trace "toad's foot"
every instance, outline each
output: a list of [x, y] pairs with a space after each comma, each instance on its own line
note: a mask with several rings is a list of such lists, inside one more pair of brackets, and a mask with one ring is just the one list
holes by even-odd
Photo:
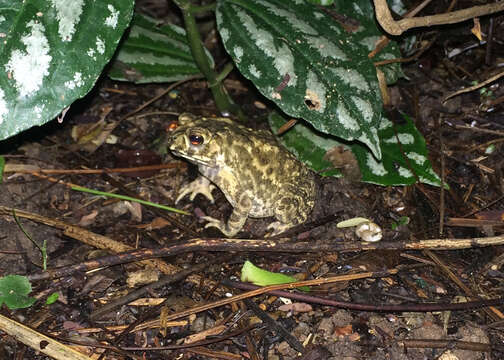
[[225, 223], [224, 222], [209, 216], [204, 216], [200, 218], [202, 219], [209, 222], [205, 225], [205, 228], [213, 227], [218, 229], [227, 237], [232, 237], [241, 229], [232, 229]]
[[205, 228], [212, 227], [218, 228], [226, 237], [232, 237], [236, 235], [243, 227], [247, 219], [252, 203], [248, 195], [244, 192], [239, 196], [239, 200], [236, 207], [234, 207], [233, 211], [226, 223], [208, 216], [201, 217], [205, 220], [209, 222], [205, 226]]
[[293, 224], [286, 224], [279, 221], [276, 221], [267, 226], [267, 230], [269, 231], [273, 231], [266, 236], [268, 237], [275, 236], [284, 232], [291, 228], [292, 228]]
[[214, 199], [212, 195], [212, 191], [216, 188], [206, 177], [201, 176], [185, 186], [182, 187], [180, 193], [175, 202], [176, 205], [185, 195], [190, 194], [190, 200], [193, 201], [197, 194], [201, 194], [207, 198], [212, 203], [214, 203]]

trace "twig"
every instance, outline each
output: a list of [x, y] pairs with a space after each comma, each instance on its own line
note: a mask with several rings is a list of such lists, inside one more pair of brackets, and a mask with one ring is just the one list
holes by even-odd
[[114, 300], [99, 308], [93, 311], [90, 316], [91, 319], [95, 319], [101, 317], [104, 313], [109, 313], [116, 308], [129, 303], [141, 297], [141, 296], [149, 291], [168, 285], [186, 278], [190, 274], [204, 270], [209, 264], [202, 264], [194, 265], [173, 275], [167, 275], [155, 282], [144, 286], [131, 292], [126, 295]]
[[398, 21], [394, 20], [388, 7], [386, 0], [374, 0], [376, 18], [385, 31], [393, 35], [400, 35], [405, 31], [412, 28], [439, 25], [458, 23], [466, 20], [498, 12], [504, 10], [504, 3], [501, 2], [478, 6], [442, 14], [421, 17], [405, 18]]
[[0, 314], [0, 329], [7, 334], [12, 336], [17, 340], [29, 346], [37, 352], [41, 352], [57, 360], [66, 360], [70, 359], [79, 360], [92, 360], [89, 357], [81, 353], [70, 347], [42, 334], [41, 333], [26, 326], [16, 321], [6, 317]]
[[496, 245], [504, 245], [504, 235], [494, 237], [466, 239], [447, 239], [421, 240], [417, 242], [401, 242], [401, 241], [373, 243], [349, 242], [340, 242], [333, 239], [327, 242], [317, 243], [311, 241], [291, 243], [289, 238], [270, 240], [235, 239], [194, 239], [181, 243], [158, 249], [139, 249], [99, 258], [66, 267], [50, 269], [42, 273], [35, 273], [28, 276], [29, 280], [34, 281], [67, 276], [76, 272], [86, 272], [97, 268], [144, 260], [177, 255], [184, 253], [197, 251], [238, 252], [279, 252], [302, 253], [321, 253], [343, 251], [358, 251], [382, 249], [387, 250], [413, 250], [426, 249], [449, 250]]
[[173, 162], [168, 164], [161, 164], [128, 168], [95, 169], [41, 169], [37, 167], [32, 167], [31, 165], [19, 164], [6, 164], [4, 171], [5, 174], [10, 172], [17, 173], [38, 174], [36, 173], [45, 174], [104, 174], [119, 173], [140, 172], [183, 167], [187, 167], [187, 164], [183, 162]]
[[[28, 219], [54, 227], [63, 231], [64, 235], [78, 240], [91, 246], [101, 249], [107, 249], [118, 253], [134, 249], [129, 246], [105, 236], [97, 234], [80, 227], [65, 223], [65, 222], [35, 214], [21, 210], [9, 208], [4, 206], [0, 206], [0, 214], [5, 215], [12, 215], [12, 211], [15, 211], [17, 217]], [[160, 271], [166, 274], [173, 274], [178, 272], [179, 268], [173, 265], [167, 263], [161, 260], [156, 260], [153, 262], [146, 263], [150, 266], [154, 266], [160, 269]]]
[[[47, 270], [47, 272], [29, 275], [32, 281], [64, 276], [79, 271], [88, 271], [98, 267], [115, 265], [135, 261], [165, 257], [195, 251], [208, 251], [227, 252], [231, 251], [242, 252], [279, 252], [302, 253], [347, 251], [384, 250], [420, 250], [424, 249], [443, 250], [451, 250], [500, 245], [504, 244], [504, 235], [484, 238], [453, 239], [437, 239], [413, 241], [395, 241], [391, 242], [383, 241], [375, 243], [343, 241], [339, 242], [334, 239], [324, 242], [306, 241], [293, 243], [290, 238], [283, 238], [272, 240], [248, 239], [231, 239], [221, 238], [209, 239], [195, 238], [191, 240], [158, 249], [139, 249], [133, 250], [129, 247], [104, 236], [96, 234], [88, 230], [53, 219], [4, 206], [0, 206], [0, 215], [12, 216], [12, 211], [15, 210], [17, 216], [29, 219], [64, 230], [65, 235], [84, 241], [90, 245], [102, 248], [104, 241], [112, 241], [113, 251], [120, 252], [120, 254], [98, 258], [73, 266]], [[179, 271], [176, 267], [170, 266], [171, 274]]]
[[[433, 252], [429, 250], [424, 250], [424, 253], [434, 261], [438, 266], [458, 287], [463, 290], [466, 295], [475, 298], [479, 297], [455, 275], [444, 263], [438, 255]], [[494, 321], [503, 318], [503, 314], [499, 310], [494, 307], [489, 308], [491, 309], [485, 309], [485, 311]]]
[[485, 86], [490, 83], [504, 76], [504, 72], [501, 72], [484, 81], [483, 82], [473, 86], [459, 90], [447, 96], [443, 99], [443, 103], [449, 99], [460, 94], [470, 92]]
[[480, 132], [495, 135], [504, 137], [504, 132], [495, 130], [480, 128], [476, 127], [467, 125], [455, 125], [454, 128], [458, 129], [471, 130], [469, 131]]
[[402, 345], [406, 348], [426, 348], [431, 349], [435, 348], [442, 349], [452, 349], [469, 350], [474, 351], [489, 352], [493, 350], [491, 344], [486, 344], [482, 343], [453, 340], [422, 339], [410, 339], [408, 340], [401, 340], [397, 342]]
[[256, 303], [249, 299], [244, 299], [246, 306], [253, 311], [256, 316], [260, 318], [263, 323], [268, 327], [268, 330], [272, 330], [283, 338], [292, 348], [301, 353], [305, 353], [305, 349], [301, 343], [289, 332], [285, 328], [279, 324], [257, 305]]
[[[369, 304], [362, 304], [351, 302], [344, 302], [298, 293], [294, 293], [277, 290], [271, 290], [266, 293], [273, 295], [292, 299], [304, 302], [308, 302], [323, 305], [360, 311], [389, 312], [419, 312], [446, 311], [465, 310], [499, 305], [504, 303], [504, 298], [499, 298], [488, 300], [483, 300], [459, 303], [425, 303], [407, 304], [391, 305]], [[254, 290], [244, 294], [248, 294], [257, 291], [253, 289], [266, 289], [271, 287], [261, 288], [255, 285], [247, 283], [236, 282], [228, 280], [223, 280], [222, 284], [227, 286], [245, 290]], [[386, 275], [380, 276], [376, 272], [374, 277], [386, 277]], [[306, 281], [296, 283], [299, 284], [306, 283]]]

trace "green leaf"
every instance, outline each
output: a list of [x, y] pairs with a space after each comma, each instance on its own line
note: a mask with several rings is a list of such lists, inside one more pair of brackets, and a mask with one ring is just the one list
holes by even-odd
[[391, 225], [391, 229], [394, 230], [398, 228], [400, 226], [408, 225], [410, 221], [410, 218], [406, 216], [401, 216], [397, 221], [392, 223]]
[[31, 291], [31, 285], [29, 281], [25, 276], [13, 275], [9, 275], [4, 277], [0, 278], [0, 307], [4, 302], [9, 309], [14, 309], [25, 308], [31, 306], [37, 299], [27, 296]]
[[56, 292], [53, 292], [46, 300], [46, 305], [50, 305], [54, 303], [58, 300], [59, 296], [60, 295]]
[[[353, 13], [344, 15], [359, 18], [354, 30], [347, 30], [334, 18], [316, 7], [301, 0], [292, 1], [274, 0], [219, 0], [217, 10], [217, 24], [224, 45], [242, 74], [253, 82], [262, 94], [273, 101], [288, 115], [307, 120], [319, 131], [337, 136], [346, 140], [357, 140], [367, 145], [377, 158], [381, 158], [381, 150], [379, 145], [378, 130], [381, 119], [382, 102], [374, 65], [368, 54], [379, 34], [374, 22], [367, 20], [357, 2], [343, 2], [352, 4]], [[386, 57], [399, 56], [396, 46], [389, 45]]]
[[104, 0], [100, 1], [88, 0], [0, 0], [0, 30], [2, 38], [2, 46], [0, 52], [0, 139], [1, 140], [34, 126], [43, 124], [51, 120], [77, 99], [84, 96], [91, 89], [104, 67], [112, 56], [124, 30], [129, 24], [133, 9], [133, 0]]
[[[383, 156], [381, 161], [376, 160], [367, 148], [356, 142], [349, 143], [328, 135], [320, 133], [307, 124], [300, 122], [279, 138], [282, 143], [302, 161], [314, 170], [325, 176], [336, 175], [340, 174], [333, 169], [334, 165], [323, 157], [328, 153], [340, 146], [350, 150], [354, 155], [361, 173], [361, 181], [382, 185], [408, 185], [413, 184], [417, 181], [410, 168], [415, 172], [421, 182], [433, 185], [440, 186], [440, 179], [433, 170], [429, 160], [425, 141], [408, 116], [402, 115], [405, 123], [396, 125], [384, 118], [378, 132], [381, 144], [381, 152]], [[278, 114], [272, 113], [269, 118], [270, 126], [276, 131], [286, 122]], [[396, 133], [400, 141], [401, 145], [397, 142]]]
[[[179, 81], [200, 73], [200, 71], [194, 62], [187, 39], [185, 29], [170, 23], [159, 27], [160, 22], [145, 15], [135, 14], [130, 31], [126, 39], [122, 44], [108, 76], [115, 80], [130, 81], [137, 83], [168, 82]], [[213, 59], [210, 53], [205, 49], [208, 58], [212, 66], [214, 65]]]
[[[337, 1], [333, 6], [332, 10], [337, 13], [346, 15], [359, 22], [359, 30], [352, 34], [352, 39], [366, 47], [368, 52], [374, 50], [376, 42], [385, 34], [380, 29], [375, 17], [374, 8], [372, 1], [366, 0], [358, 0], [354, 1]], [[395, 41], [390, 41], [388, 45], [374, 57], [370, 61], [377, 62], [384, 60], [389, 60], [402, 57], [398, 45]], [[378, 67], [384, 72], [388, 84], [394, 84], [399, 78], [404, 76], [399, 62]], [[405, 8], [401, 1], [394, 1], [391, 5], [395, 11]]]
[[[256, 285], [261, 286], [267, 286], [272, 285], [289, 283], [299, 281], [293, 277], [284, 274], [271, 272], [260, 268], [254, 265], [254, 264], [247, 260], [244, 264], [242, 268], [241, 277], [241, 281], [246, 282], [251, 282]], [[298, 288], [304, 291], [309, 291], [309, 287], [305, 286]]]

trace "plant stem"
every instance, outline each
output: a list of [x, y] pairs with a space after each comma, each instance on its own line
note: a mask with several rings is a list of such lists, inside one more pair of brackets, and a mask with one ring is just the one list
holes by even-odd
[[217, 76], [216, 80], [219, 82], [225, 81], [224, 80], [234, 68], [234, 65], [231, 61], [224, 66], [222, 70]]
[[238, 106], [234, 104], [224, 88], [221, 80], [216, 72], [211, 66], [205, 52], [192, 9], [194, 8], [192, 6], [188, 1], [180, 0], [175, 2], [181, 9], [183, 16], [188, 40], [194, 60], [200, 70], [206, 78], [210, 89], [214, 98], [217, 107], [222, 114], [230, 113], [232, 112], [237, 114], [240, 118], [244, 117]]
[[208, 11], [215, 11], [216, 5], [215, 1], [214, 3], [209, 4], [200, 6], [192, 5], [190, 6], [189, 11], [193, 14], [200, 13]]

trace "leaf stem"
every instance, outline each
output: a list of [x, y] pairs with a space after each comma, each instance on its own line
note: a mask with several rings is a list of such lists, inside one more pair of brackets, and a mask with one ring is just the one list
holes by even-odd
[[205, 12], [210, 11], [214, 11], [216, 8], [216, 2], [205, 5], [199, 6], [195, 5], [191, 5], [188, 10], [189, 11], [193, 14]]
[[222, 82], [229, 74], [234, 68], [234, 65], [231, 61], [224, 66], [222, 70], [217, 76], [216, 81], [218, 82]]
[[183, 16], [188, 40], [194, 60], [200, 70], [207, 80], [208, 84], [213, 96], [218, 109], [223, 114], [232, 112], [237, 114], [241, 118], [245, 118], [239, 107], [235, 104], [233, 102], [223, 87], [222, 80], [211, 66], [205, 52], [197, 26], [193, 11], [192, 10], [193, 6], [186, 0], [178, 0], [174, 2], [181, 8]]

